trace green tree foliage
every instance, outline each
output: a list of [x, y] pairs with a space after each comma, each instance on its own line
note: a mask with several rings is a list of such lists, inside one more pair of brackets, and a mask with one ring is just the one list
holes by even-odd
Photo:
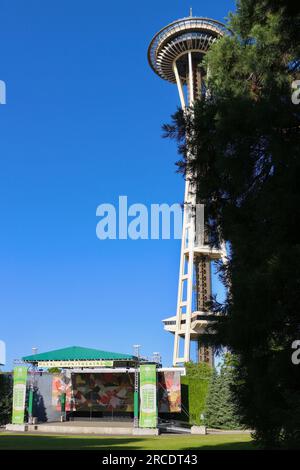
[[214, 369], [209, 386], [208, 391], [204, 414], [206, 419], [204, 421], [205, 425], [211, 428], [219, 428], [220, 426], [219, 418], [220, 404], [220, 377], [216, 369]]
[[205, 425], [212, 428], [231, 429], [237, 429], [241, 427], [240, 417], [235, 395], [233, 390], [236, 380], [236, 373], [234, 365], [231, 359], [231, 355], [227, 354], [225, 357], [219, 373], [215, 369], [213, 372], [209, 388], [205, 409]]
[[193, 378], [210, 379], [210, 378], [212, 374], [212, 369], [208, 364], [204, 363], [198, 363], [190, 362], [185, 364], [186, 372], [186, 376], [189, 378]]
[[[292, 103], [292, 82], [299, 77], [300, 42], [299, 37], [299, 8], [295, 8], [291, 2], [264, 0], [255, 1], [239, 0], [236, 14], [231, 16], [230, 26], [233, 33], [215, 43], [206, 57], [204, 67], [209, 69], [209, 99], [198, 101], [194, 107], [193, 118], [179, 111], [174, 115], [172, 124], [164, 126], [166, 135], [177, 139], [182, 159], [179, 163], [179, 171], [191, 170], [195, 177], [198, 199], [205, 205], [211, 244], [218, 245], [220, 235], [228, 244], [230, 251], [227, 265], [220, 268], [220, 275], [229, 292], [223, 306], [215, 303], [211, 307], [224, 313], [214, 336], [217, 345], [226, 345], [240, 359], [237, 368], [238, 378], [235, 388], [243, 423], [254, 430], [257, 441], [265, 447], [298, 446], [300, 439], [300, 368], [291, 363], [292, 342], [300, 336], [300, 242], [296, 224], [300, 217], [300, 106]], [[189, 142], [194, 159], [187, 161], [185, 131], [190, 135]]]
[[4, 373], [0, 373], [0, 425], [8, 424], [11, 420], [12, 408], [12, 397], [13, 391], [12, 374]]
[[182, 412], [180, 417], [183, 421], [188, 419], [190, 424], [195, 425], [199, 425], [203, 424], [202, 417], [204, 411], [210, 380], [212, 373], [212, 368], [206, 364], [196, 364], [192, 362], [185, 364], [186, 370], [186, 376], [181, 377], [182, 395]]

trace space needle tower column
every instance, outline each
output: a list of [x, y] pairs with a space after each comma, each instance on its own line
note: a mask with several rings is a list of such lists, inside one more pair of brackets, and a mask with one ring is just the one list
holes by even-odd
[[[204, 233], [204, 221], [196, 220], [195, 214], [196, 202], [196, 193], [188, 175], [186, 175], [184, 205], [182, 240], [181, 245], [180, 266], [176, 316], [163, 320], [165, 330], [174, 334], [173, 366], [191, 361], [191, 341], [197, 341], [197, 361], [213, 365], [213, 350], [203, 344], [203, 335], [208, 334], [208, 327], [214, 320], [214, 314], [208, 311], [207, 304], [212, 294], [211, 281], [211, 263], [213, 259], [225, 258], [226, 254], [224, 245], [219, 249], [211, 249], [204, 236], [198, 236]], [[214, 42], [228, 32], [224, 24], [214, 20], [200, 17], [193, 17], [192, 12], [190, 17], [178, 20], [166, 26], [155, 35], [150, 44], [148, 51], [148, 57], [149, 63], [154, 72], [162, 78], [177, 85], [181, 106], [185, 114], [192, 108], [195, 100], [205, 99], [205, 75], [200, 65], [204, 56]], [[188, 158], [193, 158], [192, 153], [188, 151]]]

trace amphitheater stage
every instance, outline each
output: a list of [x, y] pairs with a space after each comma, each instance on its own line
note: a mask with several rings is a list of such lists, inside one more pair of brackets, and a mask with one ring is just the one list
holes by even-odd
[[80, 435], [84, 434], [101, 435], [141, 435], [139, 434], [148, 435], [158, 435], [159, 433], [158, 428], [153, 428], [149, 429], [145, 428], [133, 428], [133, 422], [127, 421], [89, 421], [77, 421], [59, 422], [35, 424], [14, 425], [10, 424], [6, 426], [6, 430], [12, 432], [22, 432], [50, 434], [50, 433], [59, 434], [71, 434]]

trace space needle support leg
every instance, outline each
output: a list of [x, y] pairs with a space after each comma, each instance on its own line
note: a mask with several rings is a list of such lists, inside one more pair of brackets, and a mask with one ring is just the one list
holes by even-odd
[[177, 85], [182, 109], [184, 111], [186, 106], [185, 101], [183, 89], [183, 86], [179, 75], [177, 66], [176, 61], [174, 61], [173, 66], [174, 73], [176, 80]]
[[[195, 220], [193, 211], [195, 203], [194, 196], [190, 192], [190, 181], [188, 187], [188, 193], [186, 196], [191, 204], [189, 222], [189, 234], [188, 247], [189, 251], [188, 268], [187, 298], [186, 307], [186, 322], [185, 326], [184, 349], [184, 362], [188, 362], [190, 359], [191, 328], [192, 305], [193, 291], [193, 282], [194, 260], [194, 254]], [[194, 102], [194, 82], [193, 69], [192, 54], [190, 51], [188, 54], [189, 76], [188, 75], [189, 97], [189, 106], [192, 106]], [[188, 157], [191, 158], [190, 150], [188, 150]], [[187, 142], [189, 140], [187, 135]]]
[[[184, 212], [183, 228], [181, 248], [180, 265], [179, 279], [178, 292], [177, 307], [176, 320], [176, 326], [174, 342], [173, 361], [173, 365], [176, 366], [178, 362], [181, 362], [182, 358], [179, 358], [179, 332], [181, 328], [182, 314], [182, 304], [184, 267], [185, 263], [185, 257], [184, 250], [186, 242], [186, 235], [187, 211], [185, 207]], [[184, 111], [186, 110], [186, 106], [182, 82], [180, 78], [176, 62], [175, 60], [173, 64], [173, 69], [175, 77], [180, 99], [182, 110]], [[188, 189], [189, 184], [186, 180], [185, 199], [187, 199]]]
[[190, 51], [188, 54], [189, 76], [189, 106], [191, 106], [194, 102], [194, 88], [193, 67], [192, 58], [192, 54]]

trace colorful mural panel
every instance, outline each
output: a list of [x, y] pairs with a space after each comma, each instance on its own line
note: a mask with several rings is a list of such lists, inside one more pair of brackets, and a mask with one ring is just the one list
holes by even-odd
[[72, 396], [72, 385], [71, 378], [65, 376], [60, 374], [53, 375], [52, 388], [52, 406], [54, 406], [57, 411], [61, 411], [61, 396], [64, 392], [66, 394], [66, 398], [65, 411], [75, 411], [75, 408]]
[[159, 373], [158, 388], [158, 411], [161, 413], [174, 413], [181, 412], [181, 389], [180, 372], [174, 371], [164, 371]]
[[112, 411], [133, 412], [133, 402], [134, 380], [133, 374], [115, 373], [93, 374], [86, 373], [82, 374], [72, 374], [73, 395], [76, 411], [86, 411], [92, 409], [94, 411]]

